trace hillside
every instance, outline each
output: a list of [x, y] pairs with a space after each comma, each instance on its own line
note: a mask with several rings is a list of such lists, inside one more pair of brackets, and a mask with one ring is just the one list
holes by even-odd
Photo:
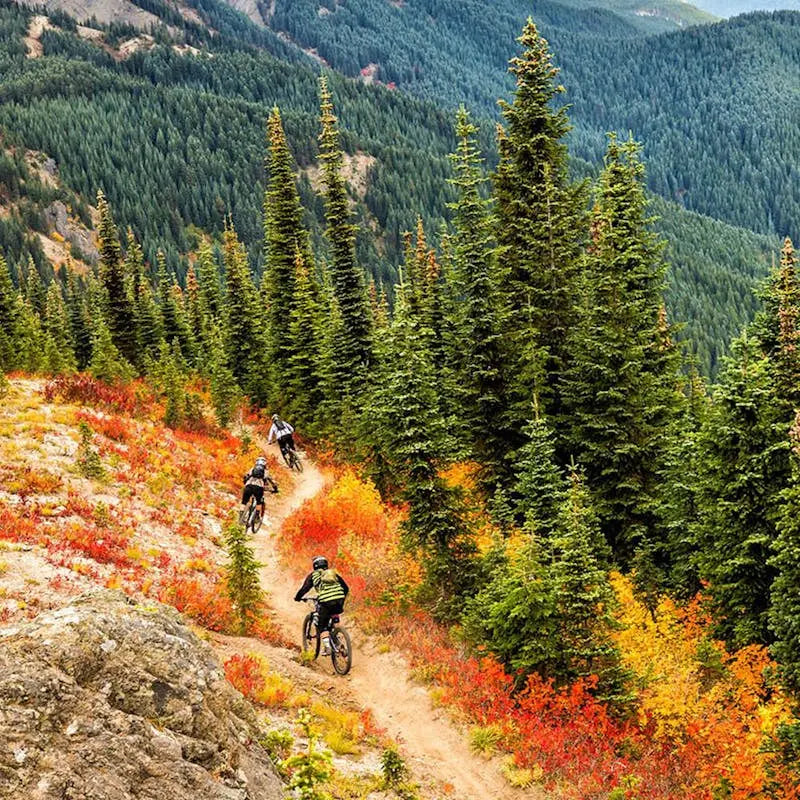
[[[300, 190], [316, 247], [324, 249], [320, 203], [313, 186], [316, 86], [313, 68], [283, 61], [243, 43], [241, 31], [223, 44], [204, 40], [189, 27], [171, 44], [139, 43], [132, 28], [116, 32], [92, 28], [73, 29], [63, 20], [38, 34], [43, 56], [28, 59], [21, 40], [32, 19], [11, 6], [4, 11], [7, 68], [0, 89], [6, 101], [0, 108], [0, 125], [30, 148], [41, 149], [56, 160], [61, 182], [92, 203], [98, 186], [110, 197], [123, 227], [131, 226], [143, 242], [146, 257], [153, 265], [159, 247], [165, 250], [169, 267], [183, 277], [187, 263], [179, 257], [198, 246], [200, 231], [218, 232], [229, 209], [256, 267], [260, 271], [263, 131], [265, 117], [272, 104], [279, 103], [301, 172]], [[351, 192], [360, 225], [359, 260], [390, 290], [397, 279], [396, 266], [402, 258], [402, 232], [414, 227], [417, 213], [434, 233], [447, 215], [445, 204], [451, 200], [447, 154], [454, 148], [451, 115], [400, 93], [332, 78], [345, 130], [344, 146], [360, 165]], [[670, 297], [670, 317], [688, 322], [687, 333], [705, 369], [713, 374], [726, 343], [753, 310], [752, 283], [764, 273], [776, 244], [687, 215], [675, 205], [658, 207], [676, 262]], [[5, 235], [6, 256], [14, 267], [24, 251], [13, 235]], [[191, 55], [191, 41], [214, 58]], [[488, 125], [483, 137], [489, 153], [491, 149]], [[708, 279], [710, 264], [721, 273]], [[41, 215], [47, 204], [35, 208]]]

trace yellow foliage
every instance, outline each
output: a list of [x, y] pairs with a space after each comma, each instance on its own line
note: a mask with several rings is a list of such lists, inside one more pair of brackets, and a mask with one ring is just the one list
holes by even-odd
[[318, 702], [312, 705], [311, 710], [319, 724], [322, 737], [331, 750], [338, 754], [353, 754], [359, 752], [358, 744], [364, 736], [364, 731], [360, 716], [356, 713], [335, 708], [325, 703]]

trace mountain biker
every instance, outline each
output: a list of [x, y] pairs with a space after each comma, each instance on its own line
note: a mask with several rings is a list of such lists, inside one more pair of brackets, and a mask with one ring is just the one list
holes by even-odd
[[328, 559], [323, 556], [315, 556], [312, 561], [312, 572], [307, 575], [303, 584], [295, 595], [294, 600], [299, 603], [306, 593], [313, 588], [317, 590], [317, 598], [319, 602], [319, 616], [318, 629], [321, 635], [322, 647], [322, 655], [330, 655], [329, 636], [328, 627], [332, 616], [342, 613], [345, 599], [349, 592], [349, 587], [342, 577], [333, 569], [329, 567]]
[[272, 424], [268, 434], [267, 445], [271, 444], [273, 439], [277, 438], [277, 442], [284, 458], [288, 461], [286, 453], [290, 450], [295, 450], [295, 445], [293, 437], [294, 429], [289, 423], [281, 419], [277, 413], [271, 416]]
[[278, 493], [278, 486], [270, 476], [267, 470], [267, 460], [263, 457], [258, 457], [253, 467], [243, 478], [244, 485], [242, 499], [242, 509], [240, 518], [244, 519], [247, 507], [251, 497], [255, 497], [260, 509], [261, 515], [263, 519], [265, 513], [264, 490], [267, 485], [270, 485], [272, 493]]

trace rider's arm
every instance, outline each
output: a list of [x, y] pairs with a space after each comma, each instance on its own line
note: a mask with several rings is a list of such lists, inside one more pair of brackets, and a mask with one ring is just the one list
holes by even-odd
[[276, 433], [276, 427], [274, 423], [273, 423], [268, 433], [267, 445], [270, 445], [275, 437]]
[[243, 479], [243, 483], [246, 484], [249, 479], [250, 479], [252, 471], [248, 471], [245, 475]]
[[300, 601], [307, 592], [313, 588], [312, 577], [313, 573], [309, 573], [304, 582], [296, 594], [294, 598], [295, 601]]
[[337, 578], [345, 593], [346, 597], [350, 590], [349, 587], [343, 578], [337, 573]]
[[295, 429], [294, 429], [292, 425], [287, 422], [285, 424], [287, 425], [289, 434], [293, 434]]

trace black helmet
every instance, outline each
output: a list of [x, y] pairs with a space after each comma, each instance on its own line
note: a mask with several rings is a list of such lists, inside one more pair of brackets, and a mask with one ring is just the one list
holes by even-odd
[[315, 556], [312, 561], [312, 567], [314, 570], [321, 569], [328, 569], [328, 559], [324, 556]]

